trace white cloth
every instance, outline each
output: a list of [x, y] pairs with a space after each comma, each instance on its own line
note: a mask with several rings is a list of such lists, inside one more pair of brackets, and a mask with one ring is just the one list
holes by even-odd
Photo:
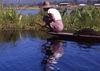
[[51, 13], [54, 19], [57, 20], [62, 20], [61, 16], [58, 10], [53, 8], [50, 8], [48, 11], [48, 13]]

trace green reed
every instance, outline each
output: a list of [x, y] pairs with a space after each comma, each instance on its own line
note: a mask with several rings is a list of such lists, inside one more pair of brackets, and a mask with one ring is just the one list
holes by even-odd
[[99, 21], [100, 17], [100, 8], [97, 8], [93, 6], [88, 6], [86, 7], [80, 7], [74, 10], [73, 10], [71, 14], [67, 16], [68, 15], [63, 15], [63, 19], [66, 31], [67, 30], [79, 30], [84, 28], [88, 28], [93, 29], [97, 31], [100, 31], [100, 19]]
[[[42, 21], [43, 13], [40, 12], [39, 14], [31, 15], [26, 16], [24, 15], [17, 14], [15, 9], [13, 8], [6, 8], [8, 9], [1, 7], [0, 8], [0, 30], [6, 30], [4, 29], [9, 30], [10, 28], [10, 30], [14, 29], [12, 30], [19, 30], [17, 29], [26, 30], [41, 30], [46, 28], [43, 27], [42, 26], [44, 22]], [[100, 17], [100, 8], [97, 8], [93, 6], [89, 6], [85, 7], [78, 7], [77, 9], [73, 10], [72, 11], [70, 15], [63, 14], [65, 13], [63, 12], [62, 16], [65, 28], [63, 29], [67, 30], [71, 30], [73, 31], [76, 30], [74, 31], [79, 30], [85, 28], [89, 28], [93, 29], [97, 31], [100, 31], [100, 19], [99, 21]], [[65, 11], [66, 13], [66, 10]]]
[[8, 9], [4, 8], [1, 8], [0, 6], [0, 30], [6, 30], [4, 29], [9, 30], [9, 29], [14, 30], [12, 29], [17, 30], [22, 29], [26, 30], [31, 29], [35, 29], [35, 30], [41, 27], [42, 23], [42, 18], [41, 14], [31, 15], [26, 16], [24, 15], [17, 14], [15, 9], [11, 8], [6, 8]]

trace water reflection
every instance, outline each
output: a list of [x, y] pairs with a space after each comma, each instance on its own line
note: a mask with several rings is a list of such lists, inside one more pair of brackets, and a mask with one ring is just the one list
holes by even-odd
[[[40, 34], [43, 32], [37, 33], [36, 31], [36, 33], [32, 31], [30, 33], [29, 31], [25, 32], [13, 32], [8, 31], [6, 32], [2, 32], [1, 36], [0, 34], [0, 39], [2, 39], [2, 41], [0, 41], [0, 71], [96, 71], [100, 71], [100, 42], [97, 46], [97, 44], [89, 46], [91, 48], [85, 49], [81, 47], [83, 45], [79, 44], [79, 43], [73, 41], [69, 41], [65, 40], [66, 41], [60, 40], [57, 38], [50, 38], [46, 39], [48, 37], [47, 35]], [[14, 44], [12, 43], [10, 39], [14, 39], [12, 38], [16, 38], [15, 40], [16, 40]], [[38, 37], [42, 38], [42, 35], [45, 39], [41, 39], [37, 38]], [[41, 46], [43, 44], [42, 52], [41, 54]], [[7, 39], [10, 42], [6, 42]], [[15, 37], [15, 33], [16, 33], [16, 37]], [[84, 43], [85, 47], [86, 45]], [[82, 50], [79, 49], [82, 48]], [[20, 36], [20, 40], [19, 38]], [[42, 70], [41, 69], [42, 66]], [[3, 37], [5, 38], [2, 38]], [[3, 41], [4, 40], [6, 41]]]
[[92, 44], [90, 43], [81, 43], [75, 42], [78, 44], [76, 45], [80, 47], [78, 48], [91, 48]]
[[6, 30], [8, 31], [4, 30], [6, 31], [0, 31], [0, 40], [1, 44], [3, 42], [16, 42], [18, 39], [22, 39], [24, 37], [32, 37], [36, 38], [45, 39], [48, 37], [50, 36], [46, 36], [48, 35], [44, 32], [38, 31], [38, 34], [37, 31], [31, 30], [26, 31], [24, 30]]
[[88, 41], [76, 41], [77, 45], [81, 48], [92, 48], [93, 44], [94, 45], [98, 43], [93, 41], [86, 42]]
[[0, 42], [14, 42], [18, 39], [19, 35], [19, 32], [15, 32], [14, 30], [12, 31], [0, 31]]
[[59, 60], [62, 56], [64, 52], [62, 51], [64, 51], [63, 48], [63, 41], [56, 39], [48, 38], [46, 43], [42, 45], [43, 49], [42, 47], [42, 53], [44, 54], [43, 59], [41, 62], [41, 63], [43, 70], [44, 71], [53, 71], [51, 70], [56, 71], [57, 71], [61, 68], [57, 67], [57, 62], [58, 64]]

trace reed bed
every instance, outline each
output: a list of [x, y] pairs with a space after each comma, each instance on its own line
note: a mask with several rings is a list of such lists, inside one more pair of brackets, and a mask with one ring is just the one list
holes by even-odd
[[76, 9], [72, 10], [73, 11], [69, 14], [71, 15], [66, 15], [65, 13], [67, 12], [65, 11], [64, 10], [62, 15], [65, 27], [65, 30], [75, 30], [75, 31], [86, 28], [94, 29], [96, 31], [100, 31], [100, 19], [99, 21], [100, 17], [100, 8], [96, 8], [95, 6], [88, 6], [84, 7], [80, 7]]
[[[100, 17], [100, 8], [97, 8], [93, 6], [88, 6], [84, 7], [80, 7], [71, 11], [70, 14], [70, 15], [65, 14], [66, 12], [66, 8], [63, 12], [62, 10], [62, 14], [61, 12], [64, 24], [65, 27], [63, 28], [66, 30], [74, 31], [79, 30], [84, 28], [88, 28], [93, 29], [97, 31], [100, 31], [100, 19], [99, 21]], [[42, 26], [44, 22], [42, 20], [43, 14], [41, 14], [41, 11], [39, 14], [31, 15], [26, 16], [24, 15], [17, 14], [15, 9], [11, 8], [12, 9], [6, 9], [2, 7], [0, 7], [0, 30], [17, 30], [21, 29], [22, 30], [35, 30], [46, 29], [43, 27]]]

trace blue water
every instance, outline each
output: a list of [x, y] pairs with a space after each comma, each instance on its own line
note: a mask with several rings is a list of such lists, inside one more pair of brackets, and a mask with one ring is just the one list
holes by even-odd
[[17, 10], [15, 11], [19, 14], [26, 15], [32, 15], [37, 14], [41, 11], [37, 10]]
[[26, 37], [22, 37], [16, 40], [18, 41], [14, 42], [0, 42], [0, 71], [100, 71], [100, 44], [94, 44], [90, 46], [86, 47], [88, 45], [82, 44], [78, 44], [77, 42], [64, 40], [65, 41], [55, 40], [43, 40], [41, 39], [28, 36]]
[[[44, 1], [46, 0], [3, 0], [3, 3], [8, 4], [33, 4], [34, 5]], [[62, 2], [67, 0], [48, 0], [51, 2]], [[71, 2], [69, 0], [66, 2]]]

